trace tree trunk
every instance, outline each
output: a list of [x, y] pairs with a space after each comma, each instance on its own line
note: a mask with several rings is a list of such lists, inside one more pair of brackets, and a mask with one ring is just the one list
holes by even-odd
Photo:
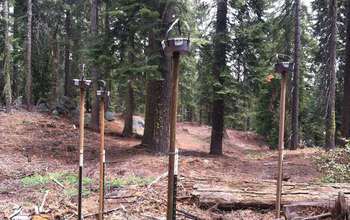
[[207, 125], [212, 125], [212, 116], [211, 107], [208, 103], [206, 106], [207, 123]]
[[347, 26], [346, 43], [346, 47], [345, 51], [346, 61], [344, 73], [344, 81], [343, 100], [343, 106], [342, 119], [343, 117], [342, 124], [342, 136], [347, 138], [350, 137], [350, 85], [350, 3], [348, 0], [347, 3], [347, 9], [346, 18]]
[[[132, 73], [129, 73], [129, 78], [127, 87], [126, 104], [126, 111], [124, 117], [124, 125], [123, 136], [128, 137], [132, 136], [133, 132], [133, 123], [134, 105], [135, 107], [134, 100], [133, 79]], [[135, 48], [134, 43], [134, 34], [136, 33], [130, 32], [129, 41], [130, 48], [128, 51], [128, 61], [130, 66], [134, 65], [135, 60], [134, 53], [133, 55]]]
[[133, 132], [133, 122], [134, 104], [134, 93], [132, 81], [133, 80], [129, 79], [127, 88], [128, 90], [126, 98], [126, 111], [124, 117], [124, 123], [123, 136], [128, 137], [132, 136]]
[[8, 0], [4, 0], [4, 8], [5, 28], [5, 34], [4, 32], [5, 42], [4, 52], [5, 54], [3, 72], [4, 70], [4, 88], [3, 92], [5, 97], [6, 110], [7, 114], [11, 112], [12, 94], [11, 87], [11, 53], [10, 49], [9, 28], [10, 26], [9, 21], [10, 23], [9, 16], [9, 4]]
[[[91, 120], [91, 124], [90, 124], [92, 129], [97, 131], [99, 128], [99, 107], [97, 94], [97, 82], [100, 78], [96, 64], [92, 63], [91, 70], [93, 83], [92, 92], [92, 112], [91, 116], [92, 116]], [[98, 0], [92, 0], [91, 11], [91, 16], [90, 20], [91, 24], [91, 34], [92, 38], [97, 38], [98, 32]]]
[[66, 10], [65, 29], [66, 33], [65, 40], [64, 60], [65, 83], [64, 86], [64, 95], [68, 97], [73, 97], [72, 78], [72, 77], [70, 69], [70, 53], [71, 31], [71, 14], [69, 9]]
[[[159, 118], [157, 118], [156, 123], [159, 123], [157, 128], [156, 137], [156, 144], [155, 149], [157, 152], [161, 152], [165, 153], [169, 151], [170, 131], [170, 112], [171, 90], [171, 82], [172, 78], [171, 69], [171, 58], [161, 53], [160, 64], [160, 70], [163, 79], [161, 88], [162, 90], [160, 97], [159, 110]], [[173, 20], [173, 16], [175, 13], [175, 4], [169, 3], [165, 9], [162, 18], [162, 28], [159, 39], [164, 39], [166, 32], [168, 28], [171, 24]], [[158, 40], [156, 43], [158, 54], [160, 50], [161, 51], [160, 47], [160, 43]]]
[[58, 99], [59, 93], [59, 52], [57, 35], [57, 31], [55, 31], [52, 36], [51, 38], [50, 36], [52, 43], [52, 78], [51, 97], [51, 104], [54, 105], [56, 104]]
[[300, 58], [301, 42], [300, 11], [301, 6], [300, 5], [300, 0], [295, 0], [295, 28], [294, 51], [294, 73], [293, 80], [292, 85], [293, 83], [292, 105], [292, 124], [291, 145], [291, 149], [294, 150], [298, 148], [299, 142], [299, 85], [300, 63]]
[[[23, 58], [18, 56], [20, 52], [19, 53], [21, 45], [20, 47], [18, 44], [13, 44], [14, 49], [13, 50], [13, 64], [12, 62], [13, 74], [12, 93], [15, 99], [16, 98], [20, 95], [20, 83], [21, 83], [19, 70], [20, 62], [21, 62]], [[18, 39], [20, 38], [19, 25], [20, 21], [20, 17], [23, 16], [23, 12], [19, 6], [19, 5], [16, 1], [14, 4], [14, 14], [13, 33], [13, 37], [14, 39]], [[16, 60], [15, 56], [17, 56]]]
[[[105, 0], [105, 19], [104, 17], [105, 22], [105, 26], [104, 30], [105, 34], [105, 44], [108, 48], [112, 43], [113, 45], [113, 41], [111, 38], [109, 11], [111, 7], [111, 3], [110, 0]], [[107, 81], [107, 87], [110, 92], [112, 89], [112, 84], [111, 67], [110, 63], [106, 63], [104, 67], [104, 76]], [[108, 53], [105, 55], [109, 56], [113, 56], [113, 51], [112, 53], [109, 49], [105, 51]]]
[[336, 128], [335, 121], [335, 103], [336, 81], [336, 37], [337, 5], [337, 0], [330, 0], [329, 3], [330, 30], [329, 47], [329, 55], [330, 59], [329, 64], [329, 84], [328, 88], [329, 88], [327, 107], [326, 126], [326, 149], [335, 149], [335, 132]]
[[31, 66], [32, 58], [32, 12], [32, 0], [27, 0], [27, 12], [28, 16], [27, 23], [27, 36], [26, 55], [26, 77], [25, 92], [26, 102], [28, 110], [31, 110], [32, 106], [32, 70]]
[[[170, 135], [169, 131], [170, 117], [170, 106], [171, 84], [171, 58], [165, 56], [161, 53], [161, 57], [157, 61], [163, 80], [159, 81], [149, 81], [146, 102], [146, 122], [142, 144], [148, 146], [155, 151], [164, 153], [168, 152]], [[151, 55], [158, 55], [161, 51], [159, 39], [164, 39], [167, 28], [169, 27], [172, 21], [172, 15], [174, 14], [175, 4], [168, 4], [166, 9], [159, 11], [166, 13], [161, 15], [162, 21], [162, 29], [160, 35], [156, 37], [153, 32], [150, 33], [149, 38], [149, 47]], [[153, 85], [158, 90], [152, 89]], [[153, 105], [149, 101], [154, 101]], [[152, 112], [153, 110], [157, 112]]]
[[159, 131], [160, 109], [161, 108], [160, 103], [160, 96], [162, 89], [162, 80], [148, 80], [146, 86], [146, 104], [145, 121], [145, 125], [144, 134], [142, 140], [142, 145], [146, 146], [150, 148], [156, 152], [162, 152], [163, 150], [158, 144], [159, 135]]
[[222, 90], [224, 81], [221, 73], [225, 70], [226, 64], [226, 55], [227, 45], [226, 40], [227, 34], [227, 0], [217, 0], [216, 31], [214, 42], [214, 56], [213, 73], [215, 81], [214, 90], [214, 97], [212, 115], [212, 128], [210, 150], [210, 154], [214, 154], [221, 155], [223, 152], [222, 148], [222, 144], [224, 125], [224, 97], [217, 93]]

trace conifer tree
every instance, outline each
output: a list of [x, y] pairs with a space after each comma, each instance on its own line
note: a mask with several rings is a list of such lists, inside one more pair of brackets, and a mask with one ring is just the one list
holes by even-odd
[[228, 20], [227, 13], [228, 7], [227, 0], [217, 0], [216, 28], [216, 31], [214, 39], [214, 61], [213, 65], [214, 85], [214, 96], [212, 112], [212, 128], [210, 148], [210, 153], [213, 154], [219, 154], [219, 155], [223, 153], [222, 147], [224, 127], [224, 97], [219, 93], [222, 91], [224, 82], [223, 74], [226, 69], [227, 35], [227, 26]]
[[4, 2], [4, 8], [5, 28], [5, 38], [4, 57], [5, 55], [4, 62], [3, 70], [4, 72], [4, 88], [3, 92], [5, 97], [6, 109], [7, 113], [11, 112], [12, 97], [11, 84], [11, 75], [12, 71], [11, 61], [10, 40], [9, 29], [10, 25], [9, 8], [9, 2], [10, 1], [6, 0]]

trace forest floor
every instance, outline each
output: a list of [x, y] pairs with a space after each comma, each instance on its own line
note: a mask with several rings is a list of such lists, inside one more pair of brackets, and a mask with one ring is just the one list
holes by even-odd
[[[4, 219], [21, 206], [24, 214], [33, 212], [35, 206], [40, 206], [46, 193], [45, 209], [52, 220], [54, 215], [58, 219], [76, 219], [78, 147], [79, 132], [77, 128], [68, 119], [55, 117], [50, 115], [20, 110], [16, 110], [10, 115], [0, 112], [0, 219]], [[211, 183], [235, 181], [248, 182], [257, 182], [265, 180], [274, 180], [276, 176], [277, 156], [277, 151], [271, 151], [262, 138], [251, 132], [244, 132], [228, 129], [224, 142], [224, 156], [208, 156], [211, 127], [190, 123], [177, 123], [177, 145], [180, 150], [180, 160], [179, 167], [180, 179], [178, 185], [178, 209], [194, 215], [202, 219], [273, 219], [273, 210], [260, 210], [246, 209], [223, 212], [215, 209], [203, 210], [197, 207], [191, 195], [193, 186], [199, 182]], [[162, 219], [166, 211], [166, 190], [167, 178], [165, 177], [153, 184], [154, 180], [166, 173], [168, 157], [162, 155], [154, 154], [145, 148], [139, 146], [140, 140], [136, 138], [123, 138], [110, 132], [114, 127], [113, 123], [107, 123], [107, 129], [108, 133], [105, 138], [107, 167], [106, 175], [106, 191], [107, 197], [105, 210], [118, 209], [108, 215], [107, 219]], [[98, 155], [99, 137], [97, 133], [87, 130], [85, 135], [84, 192], [83, 211], [85, 215], [96, 213], [98, 205]], [[284, 169], [285, 174], [291, 182], [319, 182], [321, 176], [312, 160], [313, 156], [319, 154], [321, 150], [308, 148], [295, 151], [286, 151], [285, 158], [287, 165]], [[186, 219], [179, 214], [179, 219]]]

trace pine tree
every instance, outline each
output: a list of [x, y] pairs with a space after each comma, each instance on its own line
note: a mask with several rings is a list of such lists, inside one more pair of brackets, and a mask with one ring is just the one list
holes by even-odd
[[328, 74], [329, 79], [328, 84], [327, 110], [326, 121], [326, 148], [331, 149], [335, 148], [335, 133], [336, 129], [335, 120], [335, 104], [336, 82], [336, 53], [337, 19], [337, 0], [329, 0], [329, 9], [330, 29], [328, 45], [329, 60], [328, 67]]
[[217, 0], [216, 28], [216, 31], [214, 39], [214, 56], [213, 73], [215, 82], [214, 83], [214, 95], [212, 115], [212, 128], [210, 149], [210, 153], [219, 155], [223, 153], [222, 147], [224, 124], [224, 99], [220, 92], [223, 88], [224, 81], [223, 78], [223, 73], [226, 69], [226, 62], [227, 42], [226, 44], [227, 36], [227, 24], [228, 20], [227, 15], [227, 8], [228, 10], [227, 0]]
[[64, 83], [64, 95], [69, 97], [73, 97], [72, 78], [71, 70], [70, 65], [71, 44], [72, 33], [71, 19], [71, 8], [70, 10], [71, 5], [69, 3], [66, 8], [65, 16], [65, 34], [64, 63], [65, 80]]
[[344, 73], [344, 77], [343, 96], [343, 103], [342, 122], [342, 136], [347, 138], [350, 137], [350, 98], [349, 100], [350, 94], [350, 2], [348, 1], [347, 0], [346, 9], [347, 9], [346, 16], [346, 46], [345, 53], [346, 61]]
[[300, 0], [295, 0], [295, 27], [294, 50], [294, 69], [293, 80], [292, 109], [292, 120], [291, 149], [297, 149], [297, 148], [299, 144], [299, 83], [300, 66], [301, 34], [301, 18], [300, 13], [301, 7]]
[[[92, 129], [97, 130], [99, 129], [99, 106], [97, 94], [97, 81], [100, 80], [100, 75], [96, 64], [93, 60], [91, 67], [91, 74], [93, 82], [93, 87], [91, 91], [92, 93], [92, 107], [91, 122], [90, 127], [91, 125]], [[91, 2], [90, 29], [92, 40], [97, 40], [98, 36], [98, 11], [99, 9], [98, 0], [92, 0]]]
[[6, 107], [6, 112], [11, 112], [12, 97], [11, 84], [11, 74], [12, 70], [11, 65], [11, 58], [10, 43], [9, 26], [10, 28], [9, 8], [9, 2], [10, 1], [6, 0], [4, 2], [4, 8], [5, 28], [5, 42], [4, 53], [5, 57], [4, 60], [4, 65], [3, 69], [4, 73], [4, 82], [5, 82], [4, 87], [3, 94], [4, 92]]
[[27, 23], [27, 30], [26, 49], [26, 79], [25, 92], [27, 108], [31, 111], [32, 105], [32, 0], [27, 0], [27, 14], [28, 18]]
[[159, 71], [161, 80], [154, 79], [150, 79], [147, 84], [146, 101], [145, 127], [144, 136], [142, 140], [142, 144], [149, 146], [155, 151], [164, 153], [168, 151], [170, 134], [169, 133], [170, 111], [169, 113], [170, 106], [171, 78], [170, 67], [171, 63], [170, 58], [164, 55], [161, 51], [160, 45], [160, 40], [165, 38], [165, 35], [167, 30], [173, 21], [173, 17], [176, 13], [176, 1], [161, 1], [156, 4], [154, 2], [147, 4], [152, 9], [157, 12], [160, 23], [157, 22], [156, 28], [150, 31], [148, 39], [149, 40], [148, 55], [151, 57], [150, 64], [157, 64], [159, 67]]

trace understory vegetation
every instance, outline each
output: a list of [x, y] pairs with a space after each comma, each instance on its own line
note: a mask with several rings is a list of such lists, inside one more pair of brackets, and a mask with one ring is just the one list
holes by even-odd
[[314, 157], [319, 170], [323, 174], [322, 181], [328, 183], [346, 183], [350, 182], [350, 144], [347, 144], [346, 147], [328, 151], [320, 153], [321, 155]]
[[[78, 175], [68, 172], [53, 172], [55, 173], [39, 174], [35, 174], [30, 176], [22, 177], [21, 182], [22, 186], [28, 188], [40, 188], [44, 192], [49, 184], [53, 185], [57, 185], [59, 188], [63, 188], [63, 194], [69, 197], [73, 197], [78, 195], [78, 191], [76, 187], [78, 183]], [[153, 177], [148, 177], [136, 176], [132, 175], [118, 178], [114, 178], [106, 180], [106, 185], [107, 189], [122, 188], [133, 185], [142, 187], [147, 185], [151, 183], [154, 179]], [[84, 187], [83, 192], [83, 196], [87, 196], [90, 195], [91, 191], [94, 190], [96, 191], [98, 187], [96, 181], [88, 177], [83, 177], [82, 183]]]

